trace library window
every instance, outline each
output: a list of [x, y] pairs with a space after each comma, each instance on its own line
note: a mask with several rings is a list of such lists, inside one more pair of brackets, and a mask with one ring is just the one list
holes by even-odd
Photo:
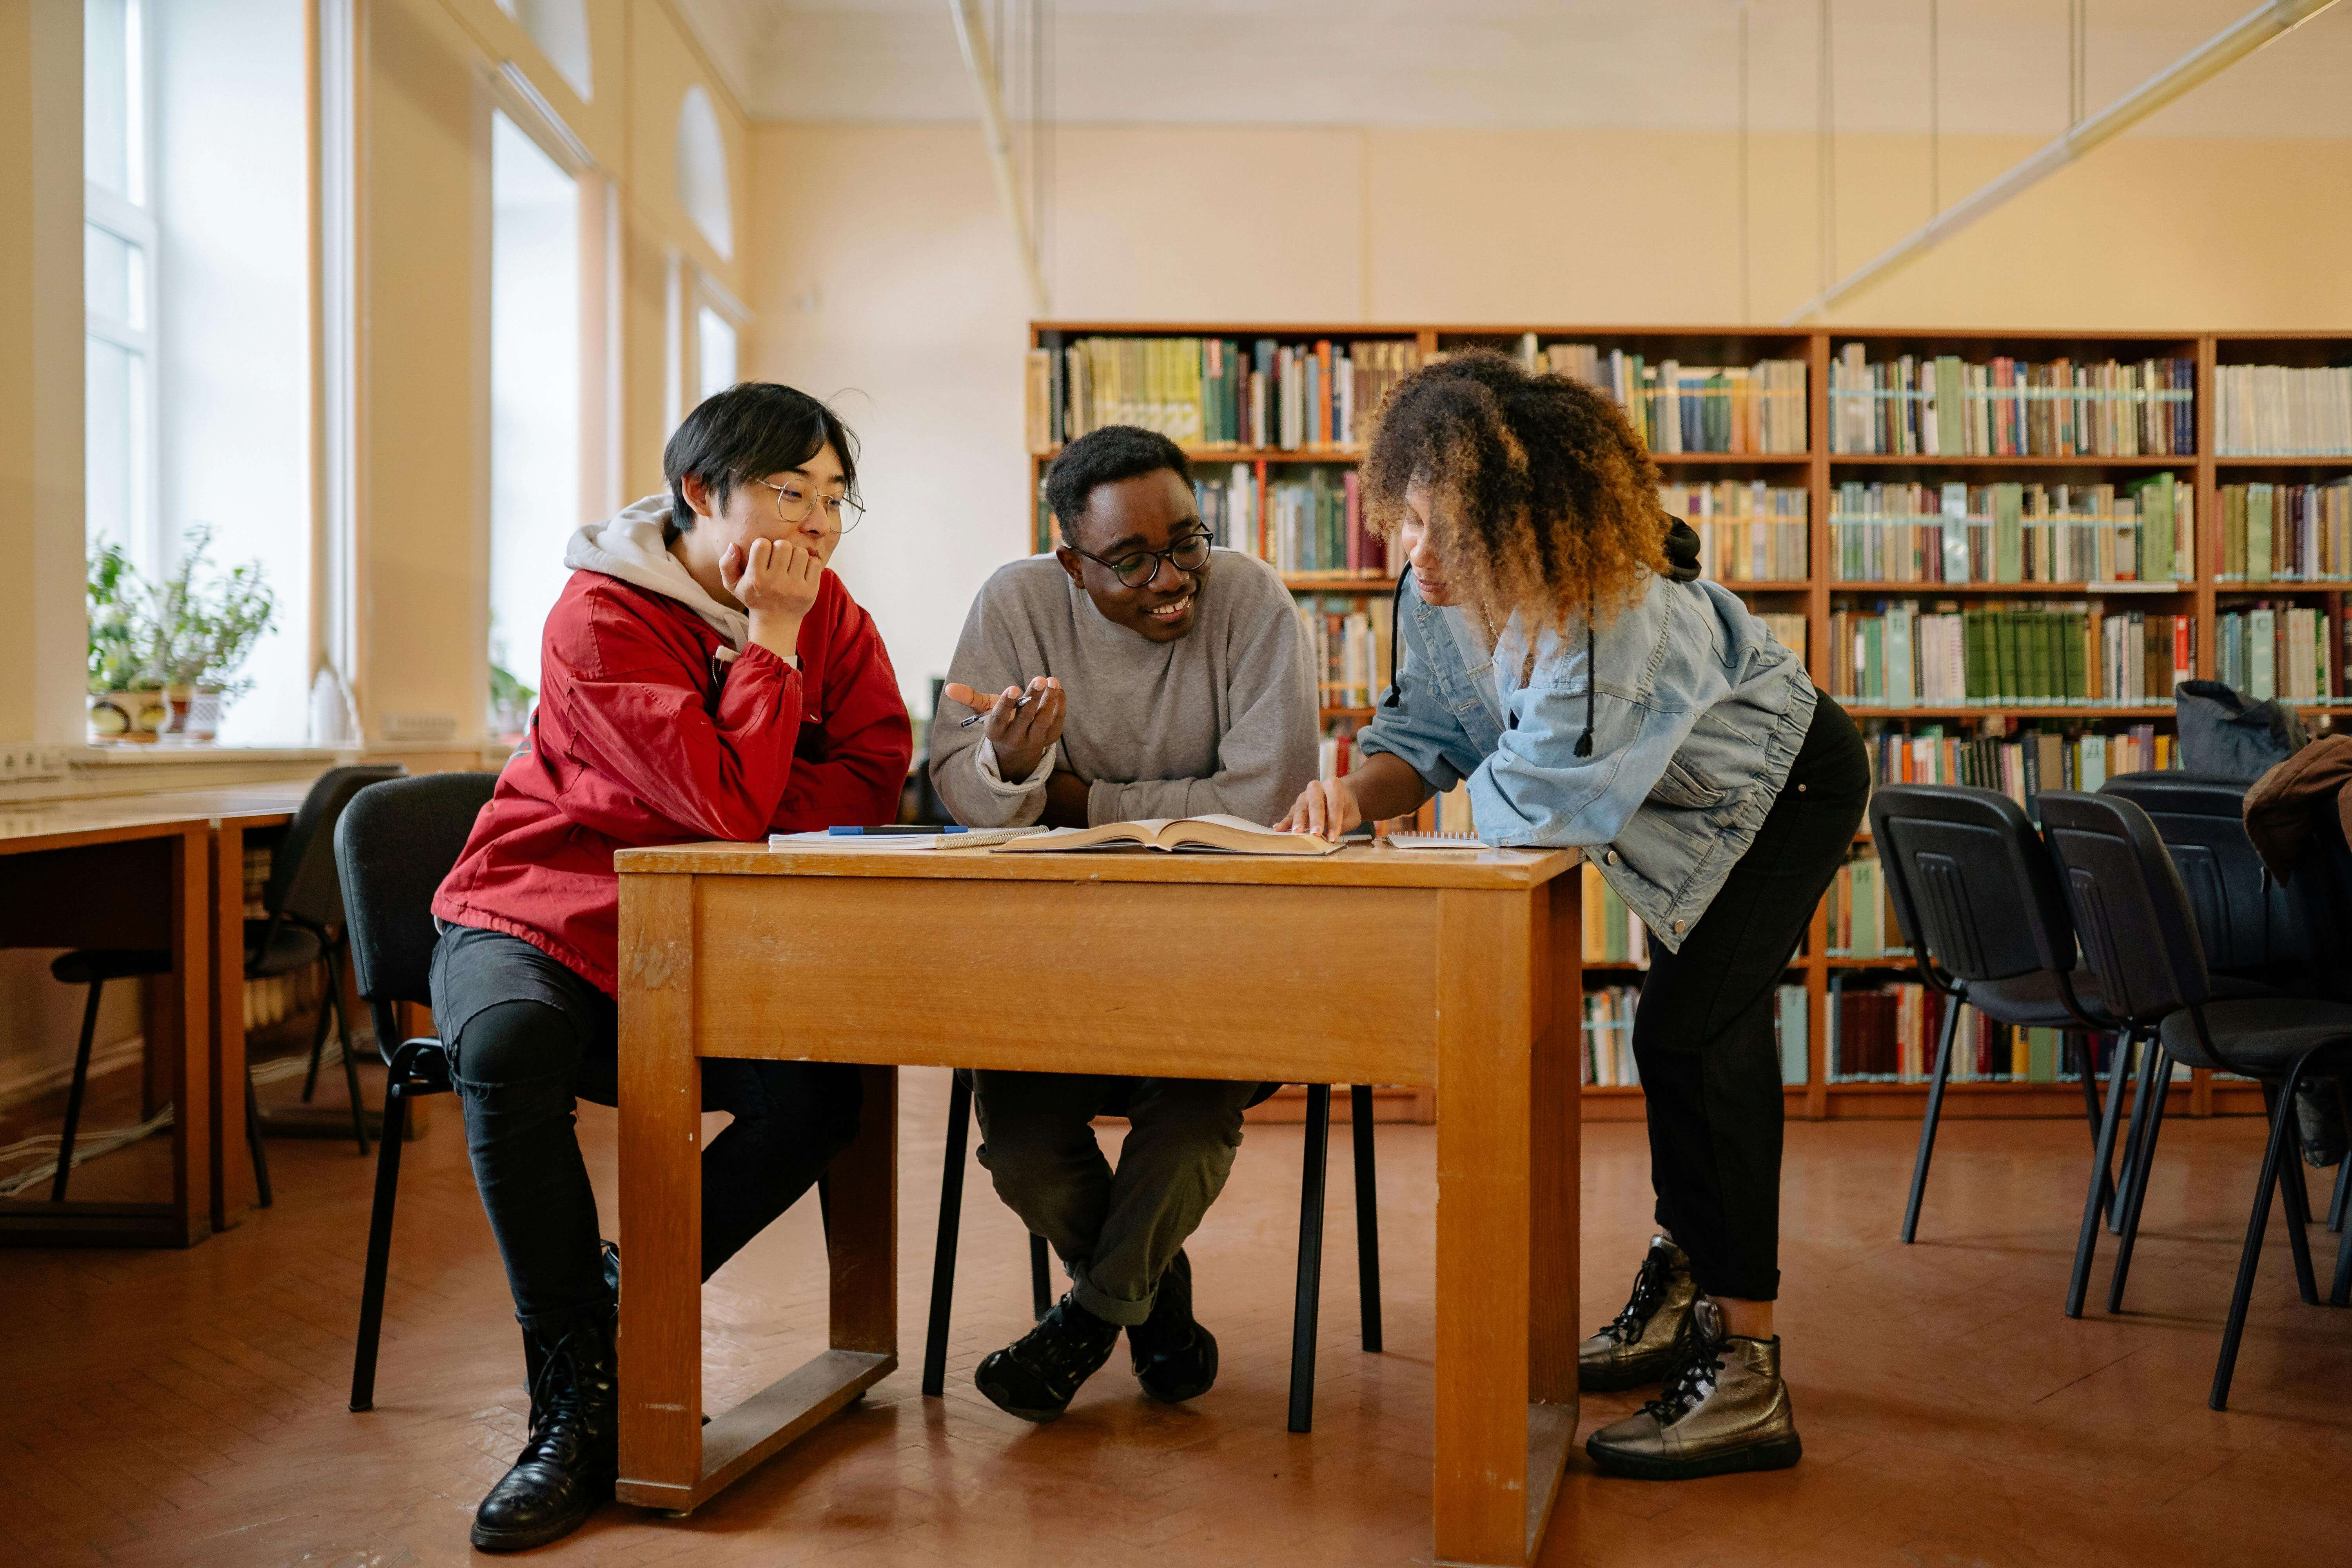
[[520, 739], [539, 686], [541, 630], [568, 576], [562, 562], [566, 542], [581, 521], [582, 420], [582, 198], [579, 181], [509, 114], [494, 110], [492, 132], [490, 591], [488, 727], [495, 737]]
[[698, 400], [705, 399], [734, 384], [740, 377], [738, 366], [739, 340], [736, 326], [714, 306], [703, 302], [697, 309], [697, 338]]
[[500, 8], [519, 20], [549, 61], [583, 101], [592, 97], [593, 77], [589, 27], [584, 0], [499, 0]]
[[256, 565], [273, 600], [266, 626], [234, 668], [208, 668], [195, 684], [228, 686], [217, 735], [225, 744], [298, 742], [306, 731], [311, 586], [310, 188], [305, 19], [302, 0], [221, 0], [201, 8], [156, 5], [152, 0], [84, 0], [84, 87], [87, 540], [92, 551], [114, 543], [151, 584], [183, 568], [196, 540], [207, 540], [199, 584], [235, 566]]
[[731, 199], [726, 151], [718, 114], [708, 93], [698, 85], [689, 88], [680, 103], [676, 135], [674, 164], [677, 200], [691, 222], [721, 258], [732, 257]]

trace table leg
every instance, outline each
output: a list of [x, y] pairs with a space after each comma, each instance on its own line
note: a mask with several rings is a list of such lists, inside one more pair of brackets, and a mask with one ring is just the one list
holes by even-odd
[[210, 834], [199, 828], [174, 836], [171, 849], [172, 973], [154, 982], [170, 988], [173, 1030], [167, 1047], [173, 1061], [173, 1222], [174, 1241], [190, 1246], [206, 1237], [214, 1183], [211, 1052], [210, 901]]
[[630, 1502], [677, 1510], [692, 1507], [702, 1469], [700, 1274], [700, 1063], [693, 1049], [693, 917], [691, 879], [682, 877], [622, 878], [619, 941], [619, 1200], [621, 1239], [628, 1267], [620, 1308], [620, 1498]]
[[[1575, 1175], [1572, 1142], [1573, 1059], [1554, 1048], [1559, 1003], [1550, 894], [1539, 888], [1528, 893], [1446, 891], [1439, 895], [1438, 1017], [1439, 1185], [1437, 1247], [1435, 1556], [1438, 1563], [1520, 1566], [1529, 1562], [1549, 1510], [1574, 1424], [1572, 1333]], [[1568, 1300], [1535, 1305], [1539, 1291], [1558, 1291], [1565, 1262]]]
[[247, 1142], [245, 1084], [247, 1055], [244, 1001], [244, 832], [233, 823], [223, 823], [211, 836], [207, 902], [210, 919], [211, 1066], [208, 1085], [213, 1118], [210, 1153], [213, 1178], [210, 1195], [211, 1223], [215, 1231], [230, 1228], [258, 1198]]
[[897, 1237], [897, 1175], [898, 1069], [893, 1066], [862, 1067], [863, 1093], [859, 1136], [834, 1163], [829, 1173], [829, 1209], [826, 1236], [831, 1274], [830, 1344], [835, 1351], [886, 1354], [895, 1362], [898, 1342]]

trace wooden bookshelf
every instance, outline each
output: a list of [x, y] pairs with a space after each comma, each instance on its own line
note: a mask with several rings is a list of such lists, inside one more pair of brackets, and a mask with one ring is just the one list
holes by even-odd
[[[2213, 456], [2215, 366], [2238, 363], [2341, 364], [2352, 361], [2352, 334], [1802, 329], [1696, 325], [1632, 326], [1045, 321], [1032, 324], [1028, 346], [1045, 349], [1086, 336], [1275, 339], [1286, 345], [1413, 341], [1422, 356], [1481, 345], [1513, 352], [1530, 331], [1541, 345], [1576, 342], [1693, 364], [1739, 365], [1771, 357], [1805, 362], [1808, 445], [1803, 452], [1655, 454], [1668, 479], [1756, 479], [1808, 490], [1808, 576], [1801, 580], [1724, 583], [1764, 611], [1806, 615], [1809, 663], [1825, 691], [1832, 605], [1874, 599], [2063, 598], [2146, 604], [2196, 619], [2195, 675], [2212, 677], [2219, 611], [2257, 599], [2323, 600], [2340, 633], [2352, 583], [2217, 581], [2221, 485], [2261, 479], [2303, 484], [2352, 475], [2352, 457]], [[2181, 583], [1844, 582], [1829, 576], [1831, 502], [1840, 479], [2040, 480], [2050, 483], [2130, 482], [2169, 468], [2193, 491], [2196, 522], [2194, 576]], [[1966, 359], [2193, 359], [2195, 452], [2168, 456], [2019, 457], [1834, 453], [1830, 450], [1829, 367], [1840, 349], [1860, 342], [1869, 361], [1955, 353]], [[1791, 1117], [1916, 1119], [1926, 1103], [1924, 1082], [1826, 1082], [1828, 982], [1832, 974], [1900, 975], [1908, 960], [1828, 955], [1824, 914], [1817, 909], [1808, 940], [1788, 972], [1809, 990], [1810, 1082], [1786, 1089]], [[2060, 720], [2071, 729], [2173, 721], [2170, 705], [1872, 708], [1848, 704], [1858, 724], [2013, 725]], [[1953, 1116], [2081, 1116], [2080, 1085], [2062, 1082], [1954, 1082], [1945, 1110]], [[1282, 448], [1196, 443], [1186, 450], [1204, 477], [1238, 463], [1254, 467], [1261, 498], [1269, 469], [1288, 466], [1352, 466], [1363, 458], [1360, 444]], [[2175, 1083], [2176, 1104], [2190, 1115], [2260, 1113], [2257, 1086], [2198, 1072]], [[1372, 607], [1392, 591], [1388, 573], [1286, 573], [1294, 593], [1354, 597]], [[1642, 1116], [1639, 1089], [1588, 1088], [1584, 1100], [1587, 1120], [1631, 1120]], [[2352, 700], [2296, 703], [2306, 722], [2321, 729], [2352, 716]], [[1035, 495], [1055, 447], [1031, 453], [1029, 548], [1046, 547], [1035, 521]], [[1634, 963], [1587, 963], [1588, 985], [1626, 984], [1641, 972]], [[1431, 1105], [1401, 1093], [1380, 1103], [1380, 1115], [1425, 1119]], [[1323, 725], [1368, 723], [1373, 709], [1327, 705]], [[1280, 1097], [1264, 1114], [1296, 1119]]]

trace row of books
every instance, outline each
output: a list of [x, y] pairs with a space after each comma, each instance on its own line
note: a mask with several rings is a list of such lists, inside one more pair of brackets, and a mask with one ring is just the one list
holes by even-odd
[[1870, 362], [1863, 343], [1846, 343], [1829, 366], [1832, 453], [1938, 456], [2128, 456], [2188, 454], [2195, 451], [2194, 361], [2186, 357], [2077, 363], [2064, 357], [2037, 363], [2003, 355], [1974, 363], [1955, 355], [1898, 357]]
[[1833, 957], [1874, 958], [1911, 952], [1896, 921], [1880, 863], [1874, 851], [1864, 850], [1839, 866], [1824, 896], [1827, 953]]
[[2323, 483], [2296, 485], [2257, 482], [2221, 486], [2217, 577], [2220, 581], [2352, 581], [2352, 478]]
[[2340, 700], [2347, 695], [2346, 659], [2352, 648], [2337, 647], [2336, 618], [2319, 608], [2257, 602], [2253, 605], [2222, 611], [2215, 619], [2214, 679], [2255, 700], [2273, 699], [2316, 703]]
[[2170, 702], [2176, 684], [2191, 678], [2197, 651], [2194, 616], [2106, 609], [2098, 601], [2009, 604], [1995, 602], [1967, 609], [1948, 601], [1925, 611], [1915, 599], [1831, 612], [1831, 695], [1857, 706], [1902, 708], [2144, 706]]
[[1318, 467], [1307, 469], [1304, 477], [1262, 484], [1253, 465], [1236, 462], [1228, 469], [1194, 478], [1196, 506], [1217, 543], [1258, 556], [1286, 573], [1350, 571], [1385, 574], [1388, 568], [1387, 543], [1364, 527], [1358, 471], [1351, 468], [1334, 471]]
[[1372, 615], [1357, 601], [1308, 595], [1298, 599], [1297, 610], [1307, 637], [1318, 687], [1318, 705], [1324, 708], [1370, 708], [1386, 683], [1390, 668], [1390, 619], [1385, 614]]
[[[1946, 1008], [1956, 1005], [1952, 998], [1916, 982], [1870, 985], [1847, 984], [1832, 978], [1826, 1058], [1830, 1082], [1918, 1082], [1930, 1077]], [[1952, 1082], [2078, 1082], [2080, 1056], [2066, 1047], [2070, 1032], [2053, 1028], [2021, 1028], [1996, 1024], [1965, 1003], [1960, 1007], [1948, 1077]], [[2095, 1072], [2113, 1060], [2114, 1036], [2087, 1036], [2092, 1042]]]
[[1836, 489], [1830, 520], [1832, 582], [1973, 583], [2186, 581], [2193, 577], [2195, 555], [2194, 487], [2168, 472], [2122, 487], [1995, 483], [1990, 485], [1842, 482]]
[[1794, 454], [1807, 450], [1808, 367], [1802, 359], [1766, 359], [1746, 366], [1690, 366], [1670, 357], [1650, 364], [1643, 355], [1614, 349], [1604, 352], [1592, 343], [1560, 342], [1538, 350], [1536, 333], [1521, 339], [1520, 356], [1530, 369], [1544, 369], [1608, 392], [1625, 410], [1653, 454], [1711, 453]]
[[1155, 430], [1185, 446], [1294, 449], [1360, 446], [1368, 437], [1370, 417], [1391, 387], [1421, 363], [1417, 341], [1389, 339], [1288, 343], [1263, 337], [1246, 345], [1237, 339], [1182, 337], [1087, 337], [1032, 351], [1028, 360], [1028, 440], [1033, 453], [1045, 453], [1097, 427], [1121, 423]]
[[1646, 929], [1593, 863], [1588, 860], [1580, 868], [1582, 962], [1589, 963], [1633, 963], [1645, 967], [1649, 961]]
[[2215, 447], [2218, 455], [2304, 457], [2352, 455], [2352, 366], [2297, 367], [2228, 363], [2215, 367]]
[[1957, 784], [2001, 791], [2038, 819], [2038, 796], [2045, 780], [2057, 788], [2095, 791], [2117, 774], [2175, 767], [2178, 754], [2174, 738], [2144, 722], [2113, 733], [2037, 731], [2005, 737], [1997, 735], [1958, 736], [1932, 722], [1911, 733], [1884, 723], [1864, 726], [1874, 788], [1885, 784]]
[[1759, 479], [1706, 483], [1665, 483], [1658, 490], [1662, 510], [1688, 522], [1700, 537], [1704, 574], [1718, 582], [1802, 582], [1809, 574], [1807, 535], [1810, 493], [1802, 487], [1771, 486]]
[[[1581, 1003], [1582, 1081], [1591, 1088], [1638, 1087], [1639, 1075], [1632, 1049], [1632, 1035], [1639, 996], [1638, 984], [1612, 984], [1586, 991]], [[1775, 1030], [1783, 1085], [1801, 1086], [1809, 1081], [1809, 999], [1804, 985], [1784, 984], [1776, 989]]]

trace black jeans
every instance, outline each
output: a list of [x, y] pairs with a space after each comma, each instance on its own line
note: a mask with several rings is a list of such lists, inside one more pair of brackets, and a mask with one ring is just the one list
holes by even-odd
[[1688, 1255], [1698, 1288], [1710, 1294], [1762, 1301], [1777, 1299], [1783, 1089], [1774, 1028], [1776, 990], [1836, 868], [1849, 850], [1868, 795], [1867, 752], [1851, 717], [1823, 694], [1782, 791], [1755, 838], [1676, 953], [1653, 939], [1648, 973], [1636, 1007], [1633, 1044], [1646, 1105], [1657, 1219]]
[[[454, 1075], [463, 1105], [471, 1162], [521, 1321], [585, 1309], [611, 1300], [603, 1274], [596, 1205], [575, 1134], [575, 1099], [614, 1104], [617, 1086], [617, 1011], [614, 999], [527, 942], [502, 933], [449, 925], [436, 946], [431, 974], [435, 1022], [454, 1047]], [[806, 1191], [856, 1134], [863, 1086], [857, 1067], [842, 1064], [709, 1059], [703, 1063], [703, 1109], [729, 1111], [734, 1121], [708, 1143], [702, 1157], [702, 1277], [707, 1279]]]

